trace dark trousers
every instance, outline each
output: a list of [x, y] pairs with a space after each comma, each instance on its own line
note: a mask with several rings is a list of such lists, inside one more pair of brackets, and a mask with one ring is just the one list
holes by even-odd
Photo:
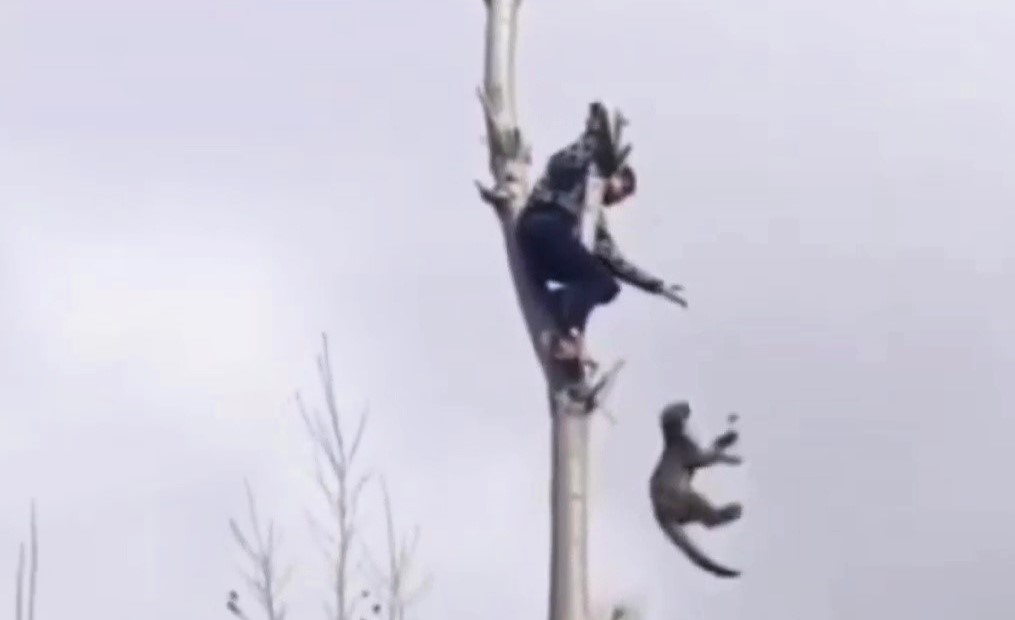
[[[532, 276], [549, 295], [551, 308], [562, 331], [577, 329], [584, 333], [589, 316], [595, 306], [610, 303], [621, 290], [618, 283], [603, 261], [585, 248], [577, 234], [577, 218], [556, 205], [531, 205], [520, 215], [516, 229], [517, 239]], [[553, 281], [562, 287], [550, 292], [546, 286]]]

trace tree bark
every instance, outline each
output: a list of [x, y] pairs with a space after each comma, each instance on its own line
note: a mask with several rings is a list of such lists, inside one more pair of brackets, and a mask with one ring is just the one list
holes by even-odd
[[485, 188], [477, 182], [481, 197], [493, 207], [501, 225], [510, 272], [530, 340], [545, 377], [552, 423], [551, 539], [549, 605], [549, 620], [587, 620], [589, 616], [587, 574], [588, 457], [589, 415], [582, 411], [582, 404], [559, 396], [570, 381], [561, 368], [545, 355], [537, 335], [553, 326], [545, 301], [545, 294], [530, 280], [514, 235], [514, 223], [529, 194], [530, 151], [519, 126], [515, 100], [515, 51], [520, 0], [485, 0], [487, 16], [484, 83], [480, 93], [486, 121], [493, 188]]

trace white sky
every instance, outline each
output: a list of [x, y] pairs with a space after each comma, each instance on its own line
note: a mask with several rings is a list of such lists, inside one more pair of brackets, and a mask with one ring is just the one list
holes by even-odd
[[[320, 403], [313, 363], [321, 330], [330, 333], [341, 401], [352, 415], [368, 401], [373, 415], [364, 458], [388, 474], [399, 521], [423, 528], [421, 559], [435, 581], [414, 618], [459, 618], [481, 611], [494, 620], [544, 616], [547, 584], [549, 440], [541, 383], [516, 310], [494, 218], [475, 196], [472, 179], [487, 177], [481, 118], [473, 92], [481, 71], [483, 9], [480, 0], [456, 2], [9, 0], [0, 7], [0, 481], [0, 553], [13, 571], [31, 496], [38, 498], [42, 550], [39, 617], [213, 618], [240, 579], [226, 519], [242, 513], [244, 475], [286, 532], [285, 555], [300, 567], [290, 595], [294, 619], [318, 615], [321, 573], [302, 513], [318, 501], [307, 481], [310, 450], [289, 399], [296, 388]], [[998, 0], [814, 3], [528, 0], [523, 7], [519, 84], [523, 118], [539, 161], [579, 129], [588, 100], [603, 96], [630, 115], [641, 196], [612, 219], [622, 246], [637, 261], [687, 286], [692, 308], [687, 314], [631, 289], [593, 318], [591, 339], [604, 358], [623, 354], [629, 365], [613, 399], [620, 425], [599, 436], [592, 548], [597, 604], [619, 595], [641, 605], [646, 618], [896, 618], [1002, 620], [1013, 616], [1007, 576], [1015, 572], [1014, 501], [1007, 497], [1015, 357], [1015, 250], [1012, 243], [1015, 148], [1015, 5]], [[742, 413], [746, 467], [701, 476], [709, 494], [746, 501], [745, 520], [727, 530], [694, 534], [714, 556], [746, 571], [739, 583], [718, 582], [694, 570], [654, 529], [645, 488], [659, 446], [654, 419], [661, 404], [689, 397], [702, 433], [719, 430], [727, 410]], [[0, 585], [0, 607], [14, 589]]]

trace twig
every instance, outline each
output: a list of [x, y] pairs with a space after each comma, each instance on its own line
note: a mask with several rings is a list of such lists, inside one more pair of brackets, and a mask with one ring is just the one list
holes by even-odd
[[25, 552], [24, 543], [20, 543], [19, 548], [16, 583], [16, 605], [15, 616], [16, 620], [22, 620], [23, 616], [23, 590], [24, 572]]
[[[253, 577], [246, 576], [245, 580], [249, 589], [255, 594], [268, 620], [284, 620], [286, 616], [286, 609], [284, 604], [280, 602], [280, 594], [291, 574], [291, 566], [286, 569], [280, 579], [277, 575], [276, 551], [281, 537], [276, 530], [274, 522], [270, 520], [266, 528], [262, 530], [254, 496], [249, 481], [244, 480], [248, 510], [248, 514], [252, 527], [252, 535], [246, 535], [235, 519], [229, 519], [229, 527], [237, 544], [253, 566], [255, 573]], [[233, 614], [245, 620], [247, 617], [240, 607], [238, 594], [233, 590], [229, 596], [227, 607]]]
[[33, 499], [31, 503], [30, 530], [30, 566], [29, 581], [28, 604], [28, 620], [34, 620], [35, 614], [36, 586], [38, 566], [38, 546], [36, 516], [35, 502]]
[[388, 570], [386, 578], [389, 620], [404, 620], [405, 610], [417, 597], [423, 593], [429, 584], [429, 576], [424, 577], [423, 581], [412, 588], [408, 587], [408, 580], [416, 554], [419, 538], [419, 530], [415, 527], [409, 540], [397, 540], [390, 497], [386, 483], [382, 477], [379, 482], [384, 507], [388, 553]]

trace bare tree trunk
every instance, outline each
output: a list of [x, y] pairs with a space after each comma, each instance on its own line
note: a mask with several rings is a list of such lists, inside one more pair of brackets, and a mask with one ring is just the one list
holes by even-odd
[[549, 620], [586, 620], [589, 616], [587, 574], [587, 499], [589, 416], [581, 412], [580, 403], [559, 396], [569, 382], [558, 366], [546, 356], [538, 343], [538, 335], [553, 325], [545, 304], [545, 296], [528, 277], [514, 234], [515, 221], [526, 201], [529, 190], [528, 174], [531, 161], [529, 150], [519, 126], [515, 101], [515, 56], [518, 14], [521, 0], [484, 0], [488, 11], [487, 17], [484, 84], [480, 94], [486, 120], [491, 170], [495, 186], [489, 190], [478, 184], [481, 197], [494, 207], [502, 228], [510, 272], [530, 339], [546, 379], [552, 423], [552, 505]]

